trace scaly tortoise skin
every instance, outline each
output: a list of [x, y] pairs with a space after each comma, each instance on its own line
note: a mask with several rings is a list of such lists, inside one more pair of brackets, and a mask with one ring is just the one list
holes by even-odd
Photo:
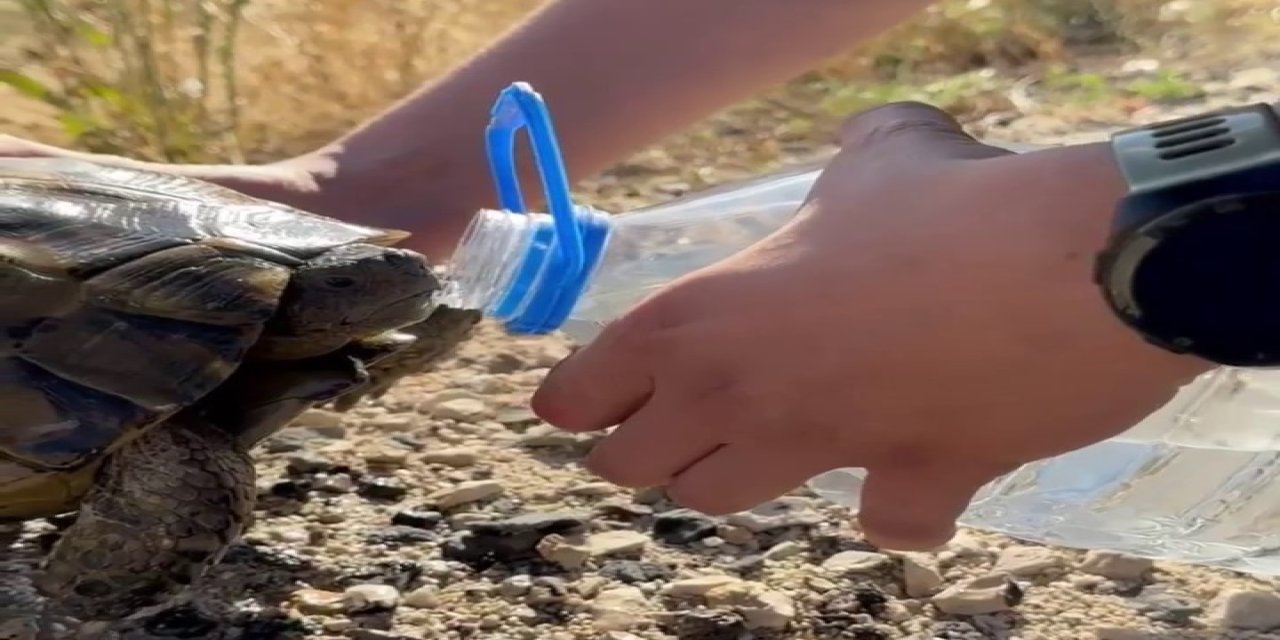
[[255, 500], [255, 474], [249, 450], [309, 408], [328, 403], [345, 410], [367, 395], [380, 395], [404, 376], [424, 369], [464, 340], [480, 315], [435, 304], [440, 283], [422, 255], [396, 246], [409, 233], [350, 224], [254, 198], [209, 183], [167, 174], [68, 160], [1, 159], [0, 164], [0, 526], [79, 510], [46, 559], [35, 586], [63, 609], [84, 620], [113, 620], [167, 600], [204, 574], [246, 528]]

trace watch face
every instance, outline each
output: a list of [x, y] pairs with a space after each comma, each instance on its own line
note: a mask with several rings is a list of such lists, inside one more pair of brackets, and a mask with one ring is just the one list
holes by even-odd
[[1256, 194], [1211, 200], [1180, 211], [1159, 221], [1143, 234], [1157, 239], [1133, 265], [1130, 294], [1141, 330], [1179, 350], [1185, 350], [1220, 363], [1242, 366], [1274, 366], [1280, 364], [1280, 194]]

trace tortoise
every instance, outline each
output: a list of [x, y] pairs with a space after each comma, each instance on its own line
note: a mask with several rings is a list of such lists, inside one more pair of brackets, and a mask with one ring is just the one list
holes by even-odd
[[170, 174], [75, 159], [0, 159], [0, 525], [77, 513], [44, 560], [35, 582], [38, 591], [81, 620], [114, 620], [169, 600], [207, 572], [246, 528], [257, 496], [251, 449], [309, 408], [331, 404], [345, 411], [363, 397], [380, 395], [405, 375], [424, 370], [465, 339], [480, 313], [439, 304], [442, 282], [423, 255], [399, 246], [408, 232], [352, 224], [246, 195], [208, 182]]

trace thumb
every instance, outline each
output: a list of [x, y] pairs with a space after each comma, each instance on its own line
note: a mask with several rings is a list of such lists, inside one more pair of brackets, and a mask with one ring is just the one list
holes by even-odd
[[908, 154], [922, 159], [983, 159], [1012, 154], [1008, 150], [984, 144], [968, 134], [955, 118], [939, 108], [920, 102], [905, 101], [891, 103], [864, 111], [849, 118], [841, 129], [841, 144], [844, 149], [857, 149], [860, 154]]

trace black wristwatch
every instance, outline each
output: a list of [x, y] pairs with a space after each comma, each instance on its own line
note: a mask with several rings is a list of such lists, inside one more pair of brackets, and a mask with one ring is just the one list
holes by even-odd
[[1114, 313], [1150, 343], [1176, 353], [1193, 355], [1221, 365], [1245, 367], [1280, 367], [1280, 117], [1266, 104], [1254, 104], [1126, 130], [1111, 136], [1111, 148], [1130, 190], [1117, 206], [1110, 237], [1095, 263], [1094, 279]]

